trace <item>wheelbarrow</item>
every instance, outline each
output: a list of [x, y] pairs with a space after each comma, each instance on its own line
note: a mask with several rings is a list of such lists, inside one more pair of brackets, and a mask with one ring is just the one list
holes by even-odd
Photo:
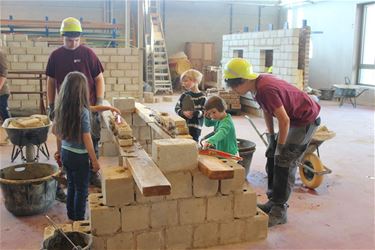
[[[334, 137], [335, 133], [329, 130], [324, 126], [320, 126], [316, 131], [306, 151], [302, 157], [300, 161], [296, 161], [299, 168], [299, 174], [302, 181], [305, 186], [311, 189], [314, 189], [320, 186], [323, 180], [323, 175], [329, 174], [333, 171], [327, 167], [321, 162], [319, 152], [319, 146], [325, 141]], [[264, 137], [266, 133], [261, 134], [249, 116], [245, 115], [245, 117], [251, 124], [265, 145], [268, 146], [268, 144]], [[316, 150], [317, 154], [314, 153]]]
[[[23, 161], [28, 162], [37, 162], [39, 158], [39, 151], [49, 160], [49, 152], [46, 143], [48, 135], [49, 128], [52, 124], [51, 122], [48, 124], [40, 127], [30, 128], [21, 128], [9, 127], [9, 125], [12, 120], [20, 118], [21, 117], [15, 118], [9, 118], [4, 121], [2, 127], [6, 130], [9, 139], [13, 145], [11, 157], [11, 162], [13, 162], [20, 154]], [[37, 149], [35, 154], [35, 150], [34, 145]], [[23, 151], [25, 147], [25, 155]]]

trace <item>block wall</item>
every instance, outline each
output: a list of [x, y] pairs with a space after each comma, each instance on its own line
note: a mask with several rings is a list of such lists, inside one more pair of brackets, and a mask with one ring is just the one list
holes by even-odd
[[[143, 59], [142, 52], [136, 48], [93, 48], [103, 65], [104, 69], [105, 87], [105, 98], [110, 101], [113, 97], [126, 96], [140, 98], [143, 96]], [[0, 40], [0, 47], [7, 56], [9, 71], [27, 71], [31, 70], [44, 71], [46, 67], [50, 53], [57, 47], [49, 47], [47, 42], [40, 42], [29, 40], [27, 35], [17, 34], [14, 35], [2, 34]], [[38, 109], [39, 105], [39, 94], [15, 94], [10, 97], [9, 102], [10, 109]], [[39, 91], [39, 80], [7, 80], [11, 91]], [[43, 87], [46, 91], [46, 84], [44, 81]]]
[[[242, 51], [242, 57], [248, 60], [252, 63], [255, 72], [266, 72], [266, 51], [271, 50], [273, 51], [273, 74], [302, 89], [308, 81], [308, 72], [309, 58], [308, 54], [309, 45], [310, 29], [288, 29], [286, 30], [278, 30], [255, 32], [231, 34], [225, 35], [223, 36], [222, 59], [222, 65], [225, 65], [230, 59], [234, 57], [237, 51]], [[303, 71], [307, 72], [303, 77]]]

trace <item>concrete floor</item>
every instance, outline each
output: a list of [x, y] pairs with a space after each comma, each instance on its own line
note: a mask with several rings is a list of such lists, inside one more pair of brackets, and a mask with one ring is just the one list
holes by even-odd
[[[375, 249], [374, 190], [374, 107], [358, 106], [355, 110], [349, 103], [339, 108], [336, 102], [321, 101], [322, 109], [321, 113], [322, 123], [332, 130], [336, 132], [336, 137], [322, 144], [320, 148], [320, 158], [325, 165], [332, 169], [333, 173], [325, 176], [322, 185], [313, 191], [303, 187], [298, 175], [294, 191], [289, 202], [290, 206], [288, 211], [289, 219], [287, 224], [271, 228], [267, 239], [263, 241], [224, 246], [220, 246], [220, 249], [363, 249]], [[0, 203], [0, 249], [39, 249], [43, 234], [43, 228], [47, 226], [47, 222], [42, 215], [26, 217], [15, 217], [5, 209], [2, 198]], [[248, 121], [237, 115], [234, 119], [238, 138], [249, 139], [257, 144], [248, 178], [257, 191], [259, 202], [265, 202], [266, 177], [264, 169], [265, 161], [264, 154], [265, 148]], [[67, 222], [66, 211], [63, 203], [56, 202], [47, 213], [57, 222], [62, 223]], [[10, 160], [11, 146], [1, 146], [0, 151], [0, 158], [1, 168], [11, 165]], [[150, 105], [160, 111], [172, 112], [175, 103], [159, 103]], [[104, 157], [100, 159], [102, 166], [116, 162], [118, 158], [110, 158]], [[260, 131], [264, 131], [265, 127], [261, 118], [253, 118]], [[50, 135], [48, 142], [50, 152], [55, 152], [54, 138]], [[211, 130], [204, 128], [202, 135], [206, 134]], [[40, 162], [48, 161], [41, 155]]]

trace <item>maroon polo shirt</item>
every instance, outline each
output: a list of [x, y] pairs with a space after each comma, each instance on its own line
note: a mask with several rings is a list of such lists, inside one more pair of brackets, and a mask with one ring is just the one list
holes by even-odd
[[104, 68], [98, 58], [92, 50], [84, 45], [81, 45], [74, 50], [65, 49], [65, 47], [61, 47], [52, 52], [49, 58], [46, 70], [46, 75], [55, 79], [57, 81], [55, 82], [58, 93], [62, 83], [66, 75], [70, 72], [74, 71], [78, 71], [82, 73], [87, 77], [89, 90], [90, 100], [91, 105], [96, 105], [96, 91], [95, 78], [102, 72], [104, 72]]
[[303, 126], [312, 123], [318, 117], [320, 110], [320, 106], [305, 93], [297, 88], [293, 85], [281, 79], [277, 78], [273, 75], [267, 74], [261, 74], [256, 81], [257, 92], [255, 98], [263, 110], [274, 116], [274, 110], [284, 105], [284, 108], [289, 117], [291, 126]]

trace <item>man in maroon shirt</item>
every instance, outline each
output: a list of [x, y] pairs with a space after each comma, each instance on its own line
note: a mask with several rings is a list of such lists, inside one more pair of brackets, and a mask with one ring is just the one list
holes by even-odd
[[[269, 227], [287, 222], [287, 202], [290, 196], [295, 180], [296, 166], [296, 161], [300, 159], [307, 148], [316, 129], [320, 122], [319, 114], [320, 110], [320, 106], [305, 93], [301, 91], [291, 84], [270, 74], [257, 74], [252, 71], [252, 65], [244, 59], [240, 58], [232, 58], [224, 68], [224, 77], [228, 87], [232, 88], [236, 92], [241, 95], [250, 91], [263, 110], [266, 126], [268, 130], [268, 147], [266, 151], [267, 162], [266, 169], [268, 176], [268, 188], [267, 195], [270, 200], [266, 203], [257, 206], [269, 215]], [[273, 116], [278, 120], [278, 136], [276, 136], [274, 129]]]
[[[56, 93], [58, 93], [65, 77], [69, 72], [76, 71], [82, 72], [87, 77], [89, 91], [90, 105], [102, 105], [105, 90], [103, 72], [104, 70], [102, 65], [98, 58], [92, 50], [84, 45], [80, 45], [80, 38], [82, 31], [80, 21], [72, 17], [68, 17], [62, 21], [60, 32], [63, 37], [63, 46], [60, 47], [52, 52], [49, 58], [46, 70], [47, 80], [47, 96], [49, 104], [49, 116], [52, 121], [54, 117], [54, 105]], [[100, 118], [98, 113], [92, 113], [91, 133], [95, 151], [98, 158], [98, 143], [100, 139]], [[100, 187], [100, 180], [96, 172], [91, 172], [90, 179], [90, 183]]]

